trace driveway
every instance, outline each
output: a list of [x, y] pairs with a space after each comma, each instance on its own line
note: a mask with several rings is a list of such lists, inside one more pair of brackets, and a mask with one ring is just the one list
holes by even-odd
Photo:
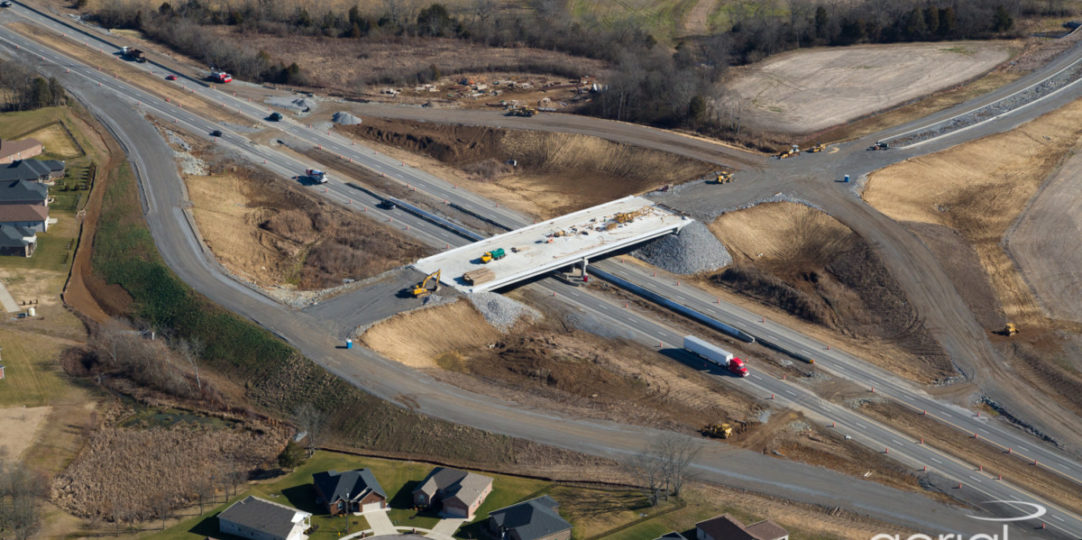
[[387, 510], [381, 510], [371, 511], [363, 513], [371, 528], [376, 536], [387, 535], [393, 535], [397, 532], [388, 515]]
[[438, 522], [426, 536], [430, 538], [434, 538], [440, 540], [452, 540], [454, 532], [467, 520], [460, 518], [446, 518]]

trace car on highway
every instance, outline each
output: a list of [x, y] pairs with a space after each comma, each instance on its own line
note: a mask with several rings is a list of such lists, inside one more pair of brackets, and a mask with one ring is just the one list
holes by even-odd
[[396, 207], [394, 203], [388, 199], [383, 199], [378, 205], [379, 208], [386, 210], [392, 210]]
[[281, 121], [283, 117], [281, 114], [277, 112], [272, 112], [267, 118], [268, 120], [278, 122], [276, 121]]
[[210, 132], [210, 135], [214, 137], [221, 137], [224, 133], [220, 130], [214, 130]]
[[177, 80], [177, 76], [173, 74], [170, 74], [165, 77], [166, 80], [173, 81]]
[[11, 3], [9, 0], [2, 0], [4, 1], [0, 1], [0, 7], [4, 8], [13, 6], [12, 5], [12, 1]]

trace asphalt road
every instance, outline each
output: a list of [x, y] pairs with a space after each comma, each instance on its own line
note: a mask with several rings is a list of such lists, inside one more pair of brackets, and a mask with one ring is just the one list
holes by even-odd
[[[151, 225], [151, 229], [155, 232], [156, 239], [164, 240], [165, 244], [171, 246], [176, 245], [185, 246], [189, 249], [198, 249], [198, 242], [194, 240], [194, 235], [190, 234], [190, 228], [188, 231], [189, 238], [183, 238], [183, 233], [179, 236], [170, 237], [168, 229], [174, 228], [183, 230], [186, 225], [183, 215], [179, 209], [180, 205], [173, 206], [171, 202], [166, 205], [159, 205], [162, 200], [170, 201], [159, 196], [160, 189], [149, 186], [150, 182], [144, 187], [148, 202], [148, 221], [154, 222], [158, 222], [159, 226]], [[259, 313], [265, 311], [267, 307], [266, 300], [261, 298], [261, 294], [255, 293], [247, 287], [239, 286], [233, 280], [221, 275], [220, 269], [209, 263], [204, 262], [202, 269], [210, 274], [219, 274], [211, 282], [217, 282], [237, 291], [241, 291], [242, 298], [250, 299], [259, 303], [254, 312], [243, 309], [237, 309], [242, 313]], [[156, 209], [160, 206], [166, 206], [171, 207], [173, 211], [169, 212], [167, 218], [162, 218]], [[141, 176], [145, 179], [156, 179], [160, 177], [159, 171], [154, 173], [142, 172]], [[136, 163], [136, 169], [145, 169], [145, 160], [139, 159], [133, 159]], [[189, 282], [203, 282], [199, 279], [188, 280], [197, 276], [191, 275], [186, 275], [179, 271], [183, 278]], [[105, 113], [104, 109], [105, 105], [103, 105], [102, 114], [114, 121], [118, 118], [114, 112]], [[130, 132], [129, 124], [125, 123], [123, 132], [126, 133]], [[167, 260], [172, 265], [181, 263], [178, 261], [170, 260], [167, 255]], [[131, 113], [131, 108], [126, 108], [126, 112], [130, 117]], [[140, 136], [139, 142], [145, 141], [145, 137]], [[281, 333], [285, 335], [290, 338], [290, 333]], [[175, 170], [173, 170], [171, 175], [175, 178]], [[93, 76], [95, 75], [92, 70], [89, 75]], [[91, 87], [91, 93], [97, 92]], [[159, 163], [163, 161], [159, 159], [154, 162]], [[261, 320], [263, 324], [269, 326], [266, 322]], [[137, 152], [138, 155], [143, 155], [143, 152]], [[115, 99], [110, 103], [118, 103]], [[152, 135], [149, 139], [156, 139]], [[211, 294], [211, 298], [218, 298]], [[133, 148], [129, 147], [129, 153]], [[166, 159], [167, 163], [172, 159]], [[195, 259], [203, 259], [201, 256]], [[183, 201], [183, 194], [180, 196]], [[876, 434], [877, 437], [883, 434]], [[152, 96], [150, 100], [155, 100]], [[149, 131], [153, 134], [153, 129]], [[153, 183], [158, 184], [158, 180]], [[117, 130], [119, 134], [121, 130]], [[168, 250], [163, 249], [163, 252]]]

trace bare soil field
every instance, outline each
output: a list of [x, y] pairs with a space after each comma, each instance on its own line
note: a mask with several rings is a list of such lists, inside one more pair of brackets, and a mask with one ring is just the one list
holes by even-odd
[[743, 116], [751, 127], [773, 132], [800, 134], [816, 131], [896, 105], [977, 77], [1010, 58], [1010, 47], [1007, 43], [970, 41], [916, 44], [866, 45], [792, 52], [775, 56], [743, 70], [723, 86], [722, 95], [730, 94], [748, 104]]
[[583, 416], [674, 428], [689, 432], [715, 421], [736, 421], [753, 425], [757, 407], [753, 400], [711, 380], [695, 369], [632, 344], [609, 340], [551, 323], [521, 323], [505, 335], [488, 325], [467, 301], [458, 302], [396, 316], [369, 328], [360, 340], [367, 346], [399, 362], [427, 370], [430, 374], [453, 384], [529, 406]]
[[1049, 317], [1082, 323], [1082, 247], [1078, 244], [1082, 236], [1082, 154], [1074, 154], [1044, 185], [1006, 236], [1008, 253], [1020, 270], [1024, 280], [1032, 289]]
[[797, 317], [848, 336], [894, 343], [909, 354], [896, 359], [889, 367], [895, 372], [922, 382], [931, 382], [950, 375], [952, 371], [949, 361], [932, 338], [889, 273], [863, 240], [849, 229], [823, 212], [796, 203], [770, 203], [722, 215], [709, 226], [734, 257], [735, 264], [708, 278], [712, 283], [782, 309]]
[[358, 279], [372, 276], [425, 255], [428, 250], [407, 236], [361, 215], [336, 206], [255, 170], [230, 165], [222, 174], [207, 176], [185, 175], [194, 215], [201, 235], [220, 261], [232, 272], [263, 287], [287, 286], [305, 290], [319, 289], [341, 284], [345, 278]]
[[49, 405], [41, 407], [16, 407], [0, 408], [0, 431], [4, 436], [0, 443], [0, 457], [18, 460], [26, 450], [33, 444], [52, 409]]
[[[409, 160], [424, 168], [441, 174], [452, 172], [451, 178], [460, 185], [522, 212], [541, 218], [549, 218], [632, 194], [648, 191], [669, 183], [680, 183], [700, 177], [712, 169], [710, 165], [661, 152], [632, 147], [589, 136], [508, 130], [456, 125], [444, 125], [366, 118], [363, 124], [340, 128], [357, 137], [383, 145], [425, 155], [428, 159], [415, 157]], [[396, 156], [406, 160], [409, 156], [399, 152]], [[517, 161], [517, 167], [507, 164], [512, 159]]]

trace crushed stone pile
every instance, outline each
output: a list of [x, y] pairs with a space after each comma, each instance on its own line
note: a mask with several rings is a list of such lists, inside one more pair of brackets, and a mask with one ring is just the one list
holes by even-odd
[[728, 251], [703, 223], [695, 221], [683, 228], [679, 234], [670, 234], [652, 241], [631, 254], [648, 263], [675, 274], [692, 274], [716, 270], [732, 264], [732, 258]]
[[510, 330], [521, 318], [525, 317], [532, 321], [540, 319], [541, 315], [538, 311], [526, 305], [502, 295], [490, 292], [477, 292], [467, 295], [468, 299], [484, 317], [487, 322], [502, 332]]
[[348, 112], [342, 111], [334, 113], [332, 120], [334, 123], [342, 125], [353, 125], [362, 124], [362, 119]]
[[300, 113], [307, 113], [312, 111], [316, 106], [315, 100], [309, 98], [299, 97], [277, 96], [266, 99], [266, 103], [276, 106], [291, 109]]

